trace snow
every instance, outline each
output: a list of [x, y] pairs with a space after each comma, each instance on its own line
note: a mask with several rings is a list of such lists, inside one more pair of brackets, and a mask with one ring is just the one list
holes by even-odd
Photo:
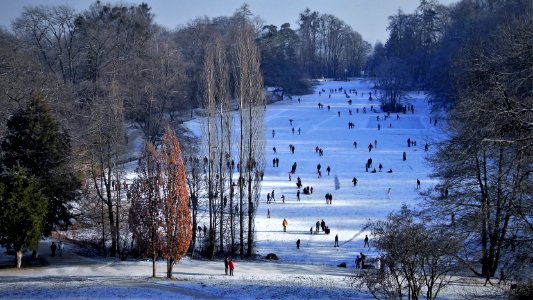
[[[384, 218], [393, 210], [398, 210], [404, 203], [413, 206], [420, 200], [415, 181], [420, 178], [422, 189], [430, 188], [434, 183], [428, 176], [430, 169], [424, 159], [430, 154], [432, 141], [443, 138], [439, 128], [430, 124], [430, 110], [424, 93], [411, 93], [407, 104], [414, 105], [414, 113], [401, 114], [398, 121], [395, 114], [385, 122], [383, 113], [370, 112], [371, 104], [379, 112], [379, 103], [368, 99], [371, 83], [363, 80], [347, 81], [321, 81], [315, 88], [315, 93], [270, 104], [266, 111], [266, 169], [256, 221], [256, 253], [263, 257], [269, 253], [276, 253], [280, 261], [243, 261], [236, 258], [235, 277], [225, 276], [222, 262], [184, 259], [176, 265], [173, 280], [151, 279], [151, 263], [147, 261], [131, 261], [123, 262], [109, 259], [81, 257], [73, 253], [68, 243], [63, 257], [49, 257], [47, 251], [51, 241], [41, 242], [41, 252], [49, 265], [18, 270], [7, 268], [0, 269], [0, 298], [18, 299], [69, 298], [120, 298], [195, 299], [227, 298], [250, 299], [351, 299], [371, 298], [367, 292], [351, 285], [355, 257], [360, 251], [371, 257], [378, 255], [374, 248], [363, 248], [363, 239], [368, 232], [364, 226], [368, 221]], [[296, 178], [301, 177], [303, 185], [315, 188], [312, 195], [300, 194], [301, 202], [296, 201]], [[466, 292], [465, 285], [459, 283], [443, 293], [444, 298], [456, 298], [459, 291]], [[323, 233], [315, 234], [315, 222], [323, 219], [332, 231], [328, 236]], [[358, 95], [350, 94], [351, 106], [343, 92], [329, 95], [328, 90], [341, 88], [358, 90]], [[199, 119], [194, 119], [186, 124], [193, 132], [201, 133]], [[275, 189], [276, 202], [266, 204], [266, 194]], [[297, 162], [297, 170], [289, 182], [288, 173], [293, 162]], [[158, 262], [158, 276], [164, 277], [165, 262]], [[365, 163], [370, 156], [374, 162], [372, 167], [365, 173]], [[324, 196], [327, 192], [333, 195], [332, 205], [326, 204]], [[315, 167], [319, 162], [322, 166], [322, 178], [318, 178]], [[377, 140], [377, 146], [370, 153], [366, 145]], [[271, 162], [276, 156], [280, 159], [279, 167], [273, 168]], [[380, 163], [384, 171], [375, 173], [369, 172]], [[418, 142], [416, 147], [407, 147], [407, 138]], [[283, 232], [281, 224], [284, 218], [288, 220], [287, 232]], [[341, 247], [334, 247], [334, 238], [338, 234]], [[316, 146], [323, 148], [324, 155], [320, 156], [315, 151]], [[424, 152], [424, 143], [430, 144], [430, 152]], [[296, 146], [294, 155], [289, 150], [289, 144]], [[353, 176], [359, 180], [356, 187], [351, 183]], [[347, 129], [350, 121], [355, 123], [355, 129]], [[339, 189], [335, 188], [335, 176], [340, 181]], [[347, 263], [347, 268], [335, 267], [342, 262]], [[301, 239], [300, 249], [296, 249], [296, 239]], [[331, 166], [331, 175], [327, 175], [326, 166]], [[293, 119], [294, 135], [288, 119]], [[286, 202], [281, 204], [281, 195], [285, 195]], [[404, 150], [408, 160], [401, 160]], [[325, 105], [323, 109], [318, 108], [319, 102]], [[273, 146], [277, 148], [277, 155], [272, 152]], [[140, 145], [137, 137], [132, 143]], [[272, 214], [267, 219], [267, 209]], [[352, 145], [357, 140], [357, 149]], [[386, 172], [390, 167], [394, 173]], [[276, 132], [272, 139], [272, 129]]]

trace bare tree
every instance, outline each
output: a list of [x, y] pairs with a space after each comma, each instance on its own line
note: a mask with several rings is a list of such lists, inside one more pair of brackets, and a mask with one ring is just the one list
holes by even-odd
[[246, 256], [250, 257], [253, 253], [254, 239], [254, 224], [255, 212], [257, 208], [261, 183], [259, 174], [262, 170], [264, 157], [264, 121], [265, 99], [262, 78], [260, 71], [260, 56], [255, 41], [255, 34], [252, 28], [244, 22], [238, 31], [234, 56], [236, 68], [235, 72], [236, 92], [239, 105], [240, 138], [239, 155], [240, 168], [239, 173], [239, 191], [240, 200], [239, 204], [240, 236], [241, 241], [240, 250], [241, 255], [244, 255], [244, 198], [247, 202], [247, 247]]
[[373, 243], [382, 254], [378, 259], [378, 264], [355, 277], [361, 279], [361, 284], [367, 287], [372, 295], [377, 299], [385, 298], [390, 299], [419, 299], [425, 291], [425, 299], [435, 299], [440, 291], [450, 282], [450, 276], [455, 269], [455, 257], [459, 248], [459, 240], [453, 237], [455, 236], [445, 228], [433, 227], [426, 226], [428, 220], [418, 219], [414, 212], [403, 206], [400, 212], [390, 214], [386, 220], [371, 223]]

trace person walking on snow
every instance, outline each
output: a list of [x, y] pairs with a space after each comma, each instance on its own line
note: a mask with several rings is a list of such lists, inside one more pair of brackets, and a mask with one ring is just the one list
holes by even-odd
[[296, 244], [297, 249], [300, 249], [300, 239], [297, 239]]
[[368, 247], [370, 248], [369, 244], [369, 240], [367, 235], [365, 235], [364, 243], [364, 247]]
[[339, 247], [338, 240], [338, 234], [336, 234], [335, 238], [335, 242], [334, 247]]
[[286, 229], [288, 225], [288, 221], [285, 219], [282, 221], [283, 231], [286, 232]]
[[353, 177], [352, 181], [354, 188], [357, 184], [357, 180], [358, 182], [357, 178]]
[[331, 169], [329, 165], [326, 169], [326, 170], [328, 174], [329, 177]]
[[419, 179], [417, 179], [417, 190], [421, 189], [420, 188], [421, 183]]

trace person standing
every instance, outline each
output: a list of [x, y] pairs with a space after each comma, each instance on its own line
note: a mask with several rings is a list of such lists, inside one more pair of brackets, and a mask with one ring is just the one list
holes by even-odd
[[226, 257], [224, 260], [225, 270], [225, 274], [228, 275], [229, 265], [229, 263], [230, 257]]
[[417, 190], [421, 189], [420, 188], [421, 183], [419, 179], [417, 179]]
[[369, 243], [369, 239], [367, 235], [365, 235], [364, 243], [364, 247], [369, 247], [370, 249]]
[[64, 245], [62, 241], [60, 241], [58, 245], [58, 250], [59, 256], [62, 256], [63, 253]]
[[288, 225], [288, 221], [285, 219], [282, 221], [283, 231], [286, 232], [286, 229]]
[[339, 247], [338, 240], [338, 234], [336, 234], [335, 238], [335, 242], [334, 247]]
[[297, 239], [296, 244], [297, 249], [300, 249], [300, 239]]
[[235, 264], [232, 258], [230, 258], [228, 264], [229, 269], [230, 273], [230, 276], [234, 276], [234, 272]]
[[57, 248], [57, 244], [56, 246], [55, 242], [52, 242], [51, 246], [50, 247], [52, 255], [52, 257], [55, 257], [55, 255]]

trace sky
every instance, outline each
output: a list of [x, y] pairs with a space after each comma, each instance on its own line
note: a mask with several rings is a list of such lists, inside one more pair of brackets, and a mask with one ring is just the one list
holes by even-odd
[[[385, 42], [388, 36], [386, 28], [388, 22], [387, 17], [394, 14], [400, 9], [408, 13], [413, 12], [419, 4], [420, 0], [286, 0], [154, 0], [146, 0], [142, 1], [136, 0], [125, 1], [103, 0], [104, 3], [138, 3], [145, 2], [151, 7], [154, 14], [156, 23], [170, 29], [183, 25], [199, 16], [207, 16], [211, 17], [232, 15], [244, 2], [248, 3], [253, 14], [260, 16], [267, 24], [273, 24], [279, 27], [283, 23], [290, 23], [292, 28], [297, 29], [296, 24], [299, 14], [307, 8], [311, 10], [334, 15], [345, 22], [362, 35], [363, 39], [373, 44], [377, 41]], [[21, 14], [24, 6], [47, 5], [51, 6], [65, 4], [74, 8], [79, 12], [89, 7], [96, 0], [2, 0], [2, 10], [0, 10], [0, 27], [9, 28], [12, 21]], [[458, 0], [439, 0], [440, 3], [448, 5]]]

